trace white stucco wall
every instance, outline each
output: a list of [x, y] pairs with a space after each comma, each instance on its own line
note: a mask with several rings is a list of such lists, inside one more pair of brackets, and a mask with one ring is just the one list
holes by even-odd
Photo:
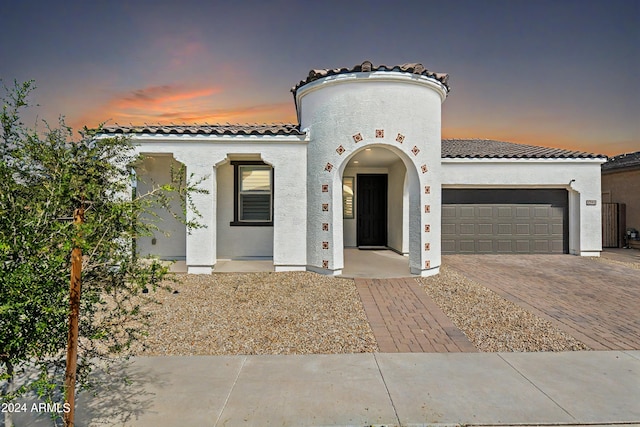
[[[344, 265], [341, 181], [346, 164], [356, 151], [363, 147], [380, 145], [397, 153], [409, 171], [410, 215], [410, 267], [412, 272], [423, 275], [437, 274], [440, 263], [440, 180], [441, 104], [447, 93], [440, 83], [423, 76], [386, 71], [381, 72], [343, 74], [322, 78], [297, 90], [296, 99], [301, 128], [311, 134], [308, 149], [308, 234], [307, 255], [310, 269], [339, 275]], [[321, 192], [322, 185], [328, 185], [329, 192]], [[427, 195], [423, 189], [428, 186], [431, 190]], [[322, 211], [322, 205], [328, 205], [328, 211]], [[377, 130], [385, 131], [383, 135], [377, 134]], [[323, 225], [328, 225], [328, 230], [323, 230]]]
[[[136, 242], [136, 249], [141, 256], [153, 255], [165, 260], [184, 260], [186, 252], [186, 232], [184, 224], [177, 219], [168, 210], [161, 209], [156, 212], [156, 216], [146, 215], [145, 219], [159, 228], [152, 236], [139, 238]], [[181, 166], [171, 155], [147, 156], [140, 166], [136, 168], [137, 182], [136, 194], [141, 197], [163, 185], [171, 183], [171, 176], [172, 166], [177, 175]], [[178, 196], [174, 194], [170, 206], [173, 213], [182, 217], [182, 208]]]
[[[442, 187], [447, 188], [467, 188], [471, 187], [484, 188], [560, 188], [567, 189], [569, 193], [569, 253], [580, 255], [597, 256], [602, 249], [600, 166], [604, 159], [442, 159]], [[587, 205], [587, 200], [595, 201], [595, 205]]]
[[[304, 136], [241, 135], [237, 136], [197, 135], [136, 134], [132, 137], [139, 153], [160, 154], [172, 154], [175, 159], [186, 166], [187, 177], [193, 181], [203, 180], [198, 187], [208, 191], [208, 194], [192, 194], [195, 207], [201, 216], [198, 221], [206, 227], [192, 230], [186, 236], [186, 263], [190, 273], [211, 273], [219, 254], [237, 257], [272, 256], [276, 271], [305, 269], [306, 263], [306, 226], [307, 206], [305, 202], [307, 187], [303, 178], [307, 174], [306, 156], [306, 141]], [[233, 190], [233, 179], [229, 180], [227, 165], [229, 159], [260, 159], [273, 166], [275, 175], [274, 184], [274, 223], [271, 231], [259, 230], [256, 242], [239, 227], [218, 229], [218, 224], [223, 225], [227, 218], [218, 218], [218, 212], [222, 212], [229, 203], [228, 186]], [[226, 239], [243, 241], [233, 243], [232, 253], [218, 250], [218, 233], [226, 233]], [[195, 212], [188, 208], [187, 219], [196, 218]], [[267, 247], [268, 240], [272, 241], [271, 251]]]
[[405, 180], [406, 168], [403, 162], [399, 160], [389, 167], [388, 188], [388, 246], [399, 253], [408, 253], [408, 248], [403, 248], [403, 241], [404, 221], [409, 219], [404, 217], [408, 211], [404, 205], [405, 191]]

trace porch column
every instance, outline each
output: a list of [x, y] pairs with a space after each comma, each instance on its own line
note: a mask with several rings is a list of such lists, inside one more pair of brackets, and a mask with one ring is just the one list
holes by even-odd
[[187, 229], [186, 240], [186, 257], [187, 273], [192, 274], [211, 274], [217, 258], [216, 249], [216, 170], [213, 162], [209, 162], [207, 158], [202, 158], [175, 154], [174, 158], [186, 165], [186, 176], [190, 185], [198, 183], [196, 187], [203, 190], [207, 193], [193, 193], [189, 195], [190, 199], [187, 203], [186, 217], [187, 221], [195, 221], [202, 227]]
[[296, 149], [292, 148], [287, 152], [266, 152], [262, 153], [263, 160], [271, 165], [274, 171], [273, 205], [273, 262], [275, 271], [305, 271], [307, 262], [307, 188], [305, 179], [307, 172], [305, 159], [306, 151], [306, 146], [301, 146]]
[[[601, 186], [600, 182], [599, 169], [594, 168], [588, 176], [578, 178], [570, 185], [569, 196], [570, 236], [572, 231], [580, 237], [576, 238], [570, 239], [570, 252], [574, 253], [581, 256], [592, 256], [599, 257], [602, 250], [602, 229], [601, 206]], [[577, 246], [573, 246], [573, 252], [571, 246], [572, 243]]]

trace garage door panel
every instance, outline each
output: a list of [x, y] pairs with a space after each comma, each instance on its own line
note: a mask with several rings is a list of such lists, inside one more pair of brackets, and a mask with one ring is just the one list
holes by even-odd
[[477, 216], [480, 218], [492, 218], [493, 216], [494, 209], [492, 207], [486, 206], [488, 207], [483, 206], [479, 206], [477, 209]]
[[475, 247], [475, 241], [473, 240], [460, 240], [459, 243], [459, 252], [462, 253], [474, 253], [476, 252]]
[[476, 217], [475, 208], [471, 207], [464, 206], [459, 208], [459, 216], [462, 218], [474, 218]]
[[561, 207], [552, 206], [550, 209], [551, 217], [554, 218], [561, 220], [564, 218], [564, 214], [565, 210]]
[[499, 218], [510, 218], [513, 216], [511, 207], [497, 207], [498, 215]]
[[493, 235], [493, 224], [489, 223], [487, 224], [478, 224], [477, 230], [477, 234], [482, 235]]
[[451, 206], [443, 205], [441, 210], [441, 214], [443, 218], [455, 218], [456, 216], [456, 208], [455, 206]]
[[533, 225], [534, 229], [534, 234], [537, 235], [548, 235], [549, 233], [549, 224], [543, 223], [545, 224], [535, 224]]
[[467, 235], [472, 236], [476, 234], [475, 231], [475, 224], [471, 223], [468, 223], [464, 224], [460, 224], [459, 233], [462, 236]]
[[563, 225], [561, 224], [551, 224], [551, 234], [554, 236], [562, 236], [563, 234]]
[[456, 234], [456, 226], [455, 224], [451, 224], [443, 223], [442, 226], [442, 235], [452, 235]]
[[[450, 190], [444, 189], [443, 196], [442, 235], [443, 253], [568, 253], [568, 198], [566, 190]], [[483, 203], [477, 203], [473, 200], [483, 200]], [[517, 201], [510, 204], [509, 199]], [[460, 201], [454, 203], [450, 200]], [[549, 202], [544, 202], [547, 197]]]
[[513, 234], [512, 224], [498, 224], [498, 234], [501, 235], [509, 235]]
[[478, 240], [477, 243], [476, 249], [477, 249], [476, 253], [492, 253], [494, 252], [493, 245], [493, 240]]
[[442, 239], [441, 244], [442, 252], [448, 253], [452, 253], [456, 252], [456, 241], [454, 240], [448, 240]]
[[498, 240], [497, 243], [497, 252], [500, 253], [510, 253], [514, 252], [514, 249], [511, 240]]
[[537, 253], [547, 253], [551, 252], [550, 241], [548, 240], [535, 240], [534, 243], [534, 251]]
[[550, 209], [546, 207], [536, 207], [532, 210], [534, 210], [534, 217], [537, 218], [549, 218], [551, 215]]
[[528, 240], [516, 240], [516, 252], [519, 253], [531, 253], [532, 251], [531, 242]]

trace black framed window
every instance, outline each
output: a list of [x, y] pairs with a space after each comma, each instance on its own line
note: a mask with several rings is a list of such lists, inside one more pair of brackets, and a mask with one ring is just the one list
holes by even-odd
[[273, 226], [273, 168], [265, 163], [256, 161], [233, 161], [231, 163], [234, 168], [234, 220], [230, 225], [241, 226]]

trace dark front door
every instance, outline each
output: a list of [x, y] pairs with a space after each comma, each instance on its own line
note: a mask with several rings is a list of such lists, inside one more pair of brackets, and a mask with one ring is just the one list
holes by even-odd
[[387, 246], [387, 175], [383, 174], [357, 174], [357, 246]]

